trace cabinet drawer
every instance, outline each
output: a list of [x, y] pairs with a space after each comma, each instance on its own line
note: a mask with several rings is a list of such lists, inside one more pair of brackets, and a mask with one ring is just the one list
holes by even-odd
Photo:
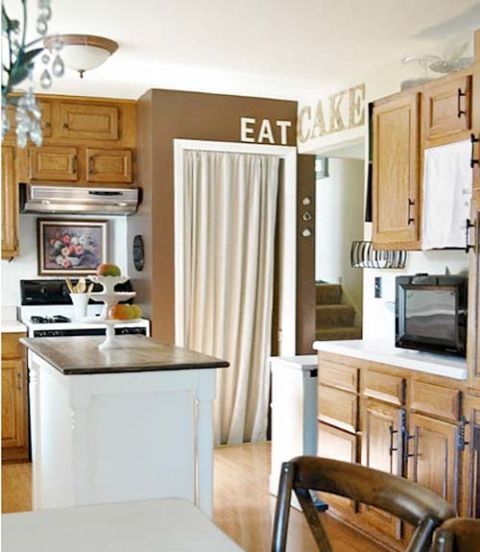
[[320, 383], [355, 393], [358, 391], [358, 369], [347, 365], [337, 364], [324, 360], [320, 360], [319, 363], [318, 379]]
[[21, 333], [2, 333], [2, 359], [18, 359], [24, 357], [24, 347], [19, 343], [19, 339], [27, 334]]
[[88, 148], [86, 152], [87, 160], [87, 182], [97, 183], [131, 183], [133, 179], [132, 166], [132, 161], [133, 155], [131, 149], [98, 149]]
[[320, 420], [350, 432], [356, 432], [358, 428], [358, 396], [345, 391], [319, 385], [318, 390], [318, 408]]
[[364, 374], [362, 380], [362, 391], [364, 396], [376, 399], [398, 405], [403, 405], [405, 401], [405, 379], [399, 376], [392, 375], [368, 370]]
[[423, 382], [413, 381], [411, 386], [410, 403], [410, 408], [413, 410], [448, 420], [457, 421], [460, 415], [460, 391]]
[[66, 103], [60, 103], [60, 124], [59, 135], [63, 138], [115, 141], [119, 139], [119, 110], [117, 106], [111, 105], [99, 105]]
[[78, 180], [77, 156], [77, 149], [73, 147], [60, 147], [47, 146], [43, 147], [29, 147], [29, 172], [31, 180], [62, 182], [74, 182]]

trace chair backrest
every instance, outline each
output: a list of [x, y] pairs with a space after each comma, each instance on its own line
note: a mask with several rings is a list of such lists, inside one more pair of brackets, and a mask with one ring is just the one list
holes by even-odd
[[455, 516], [454, 511], [445, 500], [427, 489], [406, 479], [356, 464], [316, 457], [302, 456], [282, 464], [278, 496], [275, 514], [272, 545], [272, 552], [285, 552], [287, 539], [289, 512], [292, 489], [296, 494], [318, 547], [321, 552], [332, 552], [332, 548], [314, 505], [309, 490], [321, 491], [349, 498], [356, 501], [379, 508], [417, 527], [405, 552], [422, 552], [428, 550], [434, 530], [444, 521]]
[[480, 549], [480, 520], [467, 518], [454, 518], [447, 521], [435, 531], [433, 543], [432, 552], [478, 552]]

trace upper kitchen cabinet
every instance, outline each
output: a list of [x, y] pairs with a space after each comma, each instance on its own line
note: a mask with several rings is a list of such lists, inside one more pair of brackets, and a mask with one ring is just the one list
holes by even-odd
[[39, 147], [31, 146], [25, 150], [18, 150], [18, 181], [39, 184], [58, 184], [88, 186], [129, 186], [135, 182], [134, 165], [136, 138], [136, 110], [134, 101], [99, 98], [87, 98], [68, 96], [40, 96], [39, 101], [43, 107], [44, 119], [43, 145]]
[[57, 147], [53, 146], [35, 147], [33, 146], [29, 148], [29, 176], [32, 181], [61, 182], [76, 182], [78, 179], [78, 153], [77, 148], [71, 147]]
[[87, 148], [86, 152], [87, 172], [87, 181], [93, 183], [131, 183], [133, 179], [133, 157], [132, 150], [128, 149], [111, 149]]
[[425, 147], [436, 146], [469, 137], [472, 127], [472, 72], [461, 72], [452, 74], [426, 84], [424, 88], [424, 101], [423, 118]]
[[420, 242], [419, 200], [420, 196], [420, 125], [421, 95], [419, 91], [414, 90], [374, 102], [372, 127], [373, 131], [373, 243], [378, 248], [415, 250], [419, 248]]
[[[42, 115], [41, 122], [43, 138], [50, 138], [52, 134], [52, 105], [50, 101], [39, 100], [39, 105]], [[7, 115], [9, 123], [9, 129], [4, 138], [4, 143], [14, 145], [16, 144], [16, 113], [13, 107], [9, 106], [7, 109]]]
[[2, 242], [2, 259], [10, 259], [18, 255], [18, 187], [15, 175], [15, 149], [11, 146], [3, 146], [2, 149]]
[[120, 133], [119, 124], [119, 107], [114, 105], [92, 105], [88, 103], [83, 103], [60, 102], [59, 107], [59, 125], [58, 134], [60, 138], [81, 140], [108, 141], [118, 141]]

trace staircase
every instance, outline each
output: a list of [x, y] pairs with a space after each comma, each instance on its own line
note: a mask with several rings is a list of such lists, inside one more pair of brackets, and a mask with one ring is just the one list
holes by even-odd
[[351, 305], [342, 303], [342, 286], [338, 284], [316, 283], [316, 339], [320, 341], [341, 340], [353, 340], [362, 338], [362, 331], [361, 327], [355, 325], [355, 310]]

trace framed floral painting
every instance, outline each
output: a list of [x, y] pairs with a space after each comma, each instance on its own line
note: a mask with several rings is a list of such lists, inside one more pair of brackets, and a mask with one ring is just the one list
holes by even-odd
[[99, 264], [107, 262], [107, 230], [108, 221], [102, 220], [68, 220], [38, 219], [38, 272], [39, 276], [58, 275], [76, 275], [93, 274]]

